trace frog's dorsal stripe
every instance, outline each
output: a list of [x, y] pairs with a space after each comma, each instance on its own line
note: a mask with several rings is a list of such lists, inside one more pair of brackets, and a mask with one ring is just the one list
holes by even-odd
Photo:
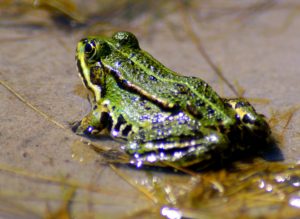
[[[146, 72], [148, 76], [152, 76], [157, 80], [173, 83], [182, 84], [189, 88], [191, 92], [196, 94], [213, 112], [218, 112], [222, 117], [225, 123], [227, 117], [230, 121], [228, 114], [223, 110], [219, 107], [224, 107], [221, 99], [215, 104], [210, 98], [206, 97], [203, 93], [199, 93], [199, 92], [194, 86], [183, 80], [179, 81], [179, 77], [185, 78], [170, 70], [154, 58], [148, 53], [142, 50], [134, 50], [134, 56], [131, 51], [129, 54], [125, 49], [120, 49], [116, 48], [114, 44], [110, 43], [108, 44], [113, 48], [113, 52], [120, 53], [120, 55], [116, 57], [130, 57], [129, 61], [133, 62], [136, 66]], [[131, 83], [133, 77], [129, 77], [128, 72], [121, 71], [124, 70], [113, 64], [115, 63], [106, 63], [106, 67], [111, 69], [111, 72], [115, 74], [120, 82], [125, 86], [134, 90], [152, 101], [156, 102], [165, 107], [169, 108], [173, 108], [177, 106], [177, 103], [167, 98], [162, 97], [155, 95], [153, 95], [151, 91], [147, 90], [147, 87], [142, 87], [138, 84]], [[163, 69], [162, 73], [166, 72], [170, 75], [178, 76], [178, 80], [175, 80], [170, 77], [163, 77], [158, 73], [153, 71], [154, 66], [158, 69]], [[197, 116], [198, 111], [189, 111], [189, 109], [197, 109], [197, 107], [193, 107], [193, 104], [186, 102], [187, 110], [195, 116]], [[211, 89], [209, 85], [203, 81], [206, 85], [206, 89]], [[145, 66], [145, 59], [149, 64]], [[218, 96], [214, 91], [214, 95]], [[144, 57], [143, 59], [140, 57]]]
[[151, 94], [140, 87], [139, 86], [132, 83], [131, 83], [122, 76], [119, 71], [110, 67], [111, 66], [107, 66], [105, 67], [110, 69], [110, 73], [116, 78], [119, 83], [118, 83], [120, 86], [128, 88], [141, 94], [149, 99], [153, 102], [158, 104], [164, 108], [167, 109], [172, 109], [177, 107], [178, 106], [174, 103], [170, 103], [169, 101], [165, 100], [162, 99], [156, 96]]

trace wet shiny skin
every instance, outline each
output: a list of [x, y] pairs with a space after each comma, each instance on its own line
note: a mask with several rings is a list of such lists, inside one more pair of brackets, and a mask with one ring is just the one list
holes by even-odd
[[117, 32], [111, 38], [94, 36], [85, 38], [78, 43], [76, 53], [76, 60], [79, 74], [85, 86], [90, 92], [91, 112], [75, 125], [74, 129], [78, 134], [97, 135], [104, 130], [108, 131], [113, 138], [125, 141], [123, 149], [132, 156], [132, 162], [138, 166], [146, 162], [155, 165], [162, 165], [167, 162], [182, 166], [189, 166], [203, 162], [230, 157], [231, 152], [247, 150], [254, 148], [258, 142], [270, 136], [270, 129], [263, 115], [257, 114], [254, 108], [244, 99], [223, 99], [205, 82], [199, 78], [182, 76], [167, 68], [145, 51], [140, 49], [138, 41], [132, 33], [126, 32]]

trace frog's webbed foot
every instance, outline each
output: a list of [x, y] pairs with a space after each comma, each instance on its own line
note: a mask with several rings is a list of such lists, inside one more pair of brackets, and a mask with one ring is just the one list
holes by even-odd
[[87, 115], [80, 121], [75, 122], [72, 124], [72, 129], [76, 134], [81, 135], [97, 135], [103, 128], [101, 125], [100, 120], [101, 122], [101, 113], [97, 111], [92, 111]]
[[225, 155], [225, 151], [230, 151], [228, 149], [229, 143], [227, 137], [223, 135], [218, 134], [217, 132], [211, 131], [211, 133], [203, 137], [203, 136], [198, 138], [194, 136], [176, 137], [150, 141], [152, 142], [129, 142], [125, 147], [125, 151], [133, 157], [130, 163], [140, 166], [145, 163], [150, 165], [155, 163], [155, 165], [160, 166], [167, 166], [169, 162], [170, 164], [186, 167], [201, 163], [209, 163], [219, 158], [223, 159]]
[[70, 123], [73, 132], [74, 132], [78, 135], [85, 135], [90, 136], [95, 135], [100, 132], [95, 128], [95, 127], [87, 125], [87, 124], [82, 123], [82, 121], [77, 121], [75, 122], [71, 124]]

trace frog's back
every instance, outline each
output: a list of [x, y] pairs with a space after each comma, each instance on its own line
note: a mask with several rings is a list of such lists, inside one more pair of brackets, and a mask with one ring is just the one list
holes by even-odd
[[270, 129], [263, 116], [256, 113], [255, 109], [247, 102], [241, 99], [221, 99], [218, 95], [207, 83], [200, 79], [182, 76], [168, 69], [146, 52], [140, 49], [136, 37], [132, 34], [124, 32], [118, 32], [111, 38], [98, 37], [85, 39], [78, 43], [76, 57], [79, 71], [85, 85], [93, 93], [92, 110], [75, 128], [77, 133], [98, 133], [105, 129], [109, 131], [114, 138], [126, 140], [125, 150], [136, 159], [137, 163], [144, 162], [168, 161], [183, 166], [188, 166], [207, 160], [218, 160], [235, 151], [247, 150], [255, 147], [270, 135]]
[[215, 91], [204, 81], [198, 78], [182, 76], [170, 70], [146, 52], [138, 48], [129, 48], [125, 47], [121, 49], [112, 49], [113, 52], [103, 62], [107, 64], [107, 66], [113, 66], [112, 71], [118, 79], [120, 81], [122, 81], [123, 85], [129, 87], [135, 92], [142, 94], [145, 98], [157, 103], [163, 108], [167, 110], [180, 109], [194, 116], [195, 118], [200, 119], [205, 123], [222, 122], [222, 123], [231, 122], [230, 114], [226, 108], [223, 101]]

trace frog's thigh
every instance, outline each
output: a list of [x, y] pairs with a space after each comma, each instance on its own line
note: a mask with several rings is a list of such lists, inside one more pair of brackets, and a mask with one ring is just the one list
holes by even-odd
[[227, 149], [229, 143], [227, 137], [213, 130], [209, 129], [202, 128], [201, 132], [206, 134], [203, 136], [184, 136], [184, 138], [179, 136], [170, 136], [163, 139], [156, 140], [156, 139], [146, 142], [129, 142], [125, 147], [127, 152], [135, 157], [137, 161], [146, 162], [169, 161], [168, 162], [184, 163], [185, 166], [192, 163], [198, 163], [204, 160], [211, 158], [211, 154], [220, 153]]

